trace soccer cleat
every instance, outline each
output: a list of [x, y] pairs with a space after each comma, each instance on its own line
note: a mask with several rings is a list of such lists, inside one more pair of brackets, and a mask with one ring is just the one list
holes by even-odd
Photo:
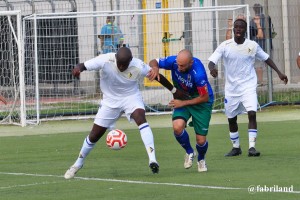
[[197, 162], [198, 166], [198, 172], [206, 172], [207, 170], [207, 168], [205, 160], [201, 160]]
[[253, 147], [251, 147], [248, 151], [248, 156], [251, 157], [256, 157], [260, 156], [260, 152], [258, 151]]
[[184, 164], [184, 168], [187, 169], [191, 168], [193, 164], [193, 161], [196, 155], [197, 154], [193, 153], [187, 154], [186, 152]]
[[153, 174], [155, 174], [159, 173], [159, 167], [158, 163], [154, 162], [151, 162], [149, 165], [150, 169], [152, 170]]
[[75, 174], [84, 166], [78, 167], [77, 167], [73, 165], [73, 166], [70, 167], [66, 172], [64, 176], [65, 179], [69, 179], [74, 178]]
[[229, 153], [225, 154], [225, 157], [229, 157], [241, 155], [242, 153], [240, 146], [239, 148], [232, 148], [232, 149]]

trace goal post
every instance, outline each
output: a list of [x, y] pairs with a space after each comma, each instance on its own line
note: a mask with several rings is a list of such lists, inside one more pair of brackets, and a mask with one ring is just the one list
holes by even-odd
[[26, 124], [25, 97], [24, 70], [22, 59], [23, 46], [21, 16], [21, 11], [17, 10], [13, 11], [0, 11], [0, 24], [1, 28], [0, 39], [0, 43], [1, 47], [0, 52], [0, 71], [1, 69], [0, 78], [0, 83], [1, 87], [0, 94], [8, 101], [7, 105], [0, 104], [0, 124], [17, 124], [23, 126], [27, 125]]
[[[99, 72], [84, 72], [78, 80], [70, 74], [76, 64], [97, 56], [97, 52], [102, 53], [101, 44], [99, 37], [101, 26], [105, 24], [107, 16], [116, 16], [115, 25], [119, 27], [124, 37], [124, 43], [133, 51], [133, 56], [142, 59], [146, 64], [152, 59], [176, 54], [182, 49], [188, 49], [192, 51], [193, 55], [201, 60], [207, 70], [208, 58], [218, 44], [225, 40], [228, 18], [235, 18], [238, 14], [242, 14], [249, 18], [249, 10], [248, 5], [234, 5], [232, 6], [198, 7], [140, 10], [127, 10], [100, 12], [79, 12], [34, 14], [23, 18], [23, 35], [22, 44], [24, 51], [17, 54], [23, 56], [23, 65], [19, 67], [22, 71], [18, 73], [25, 75], [19, 81], [22, 86], [18, 86], [20, 93], [16, 102], [21, 105], [15, 106], [14, 111], [20, 119], [15, 120], [24, 126], [28, 124], [38, 124], [42, 121], [47, 120], [93, 118], [98, 110], [102, 95], [99, 89]], [[148, 114], [157, 114], [170, 113], [171, 109], [167, 106], [172, 97], [171, 92], [159, 85], [153, 86], [143, 81], [139, 84]], [[219, 110], [223, 109], [224, 80], [221, 61], [218, 66], [220, 71], [220, 75], [217, 82], [207, 73], [210, 82], [214, 90], [216, 98], [214, 109]], [[21, 121], [23, 114], [25, 119]]]

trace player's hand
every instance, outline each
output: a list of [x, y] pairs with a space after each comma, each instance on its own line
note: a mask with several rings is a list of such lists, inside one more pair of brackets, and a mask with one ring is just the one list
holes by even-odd
[[280, 73], [278, 74], [280, 79], [283, 81], [284, 81], [285, 84], [287, 84], [288, 80], [287, 76], [284, 74]]
[[182, 90], [178, 89], [177, 89], [175, 93], [173, 94], [173, 98], [176, 99], [180, 99], [184, 100], [191, 99], [191, 96], [186, 92]]
[[80, 76], [80, 72], [81, 74], [80, 68], [76, 66], [72, 71], [73, 76], [77, 77], [78, 79]]
[[218, 75], [218, 71], [215, 67], [214, 69], [210, 70], [210, 73], [215, 79]]
[[152, 81], [155, 80], [157, 78], [158, 81], [160, 81], [159, 70], [159, 68], [157, 67], [152, 67], [147, 76], [151, 82]]
[[184, 102], [182, 100], [174, 99], [169, 102], [169, 106], [172, 108], [179, 108], [184, 106]]

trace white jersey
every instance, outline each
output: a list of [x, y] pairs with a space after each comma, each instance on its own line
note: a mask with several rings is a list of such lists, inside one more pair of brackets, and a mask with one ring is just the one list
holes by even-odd
[[94, 58], [83, 63], [88, 70], [101, 70], [100, 87], [103, 94], [103, 100], [106, 104], [110, 104], [113, 107], [117, 107], [121, 105], [119, 105], [120, 99], [122, 99], [132, 95], [141, 95], [139, 88], [139, 81], [145, 77], [148, 73], [150, 71], [151, 67], [139, 59], [133, 58], [128, 67], [125, 71], [121, 72], [117, 67], [115, 53], [107, 53]]
[[256, 59], [263, 61], [266, 61], [269, 57], [269, 55], [263, 51], [261, 47], [254, 41], [246, 39], [243, 44], [237, 44], [232, 38], [221, 43], [217, 48], [214, 53], [210, 56], [208, 60], [216, 64], [222, 56], [224, 64], [225, 72], [225, 95], [230, 96], [240, 96], [250, 91], [256, 91], [257, 83], [257, 78], [254, 66], [255, 60]]

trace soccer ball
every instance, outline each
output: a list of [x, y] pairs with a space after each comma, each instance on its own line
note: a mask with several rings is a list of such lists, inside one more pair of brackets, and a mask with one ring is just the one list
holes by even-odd
[[107, 135], [106, 139], [106, 143], [109, 148], [115, 150], [120, 150], [120, 149], [125, 147], [127, 143], [127, 136], [122, 130], [116, 129], [115, 130], [111, 130]]

